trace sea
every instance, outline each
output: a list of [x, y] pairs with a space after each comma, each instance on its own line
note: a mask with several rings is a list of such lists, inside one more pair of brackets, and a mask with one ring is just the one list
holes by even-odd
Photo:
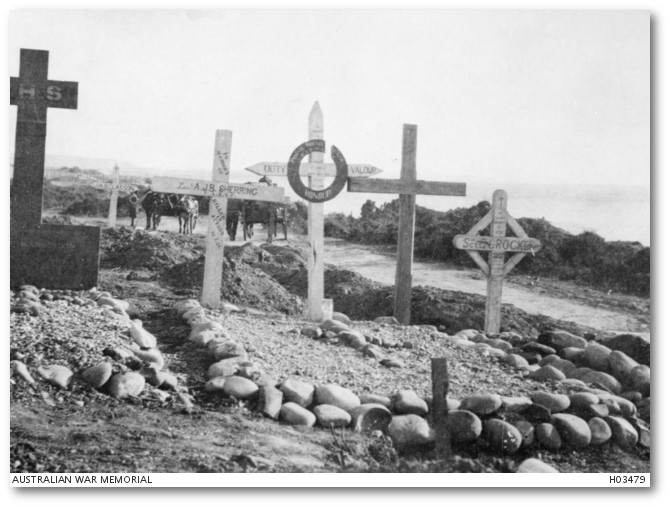
[[[461, 207], [470, 207], [484, 200], [491, 202], [493, 192], [500, 187], [508, 193], [508, 212], [515, 218], [544, 218], [555, 226], [573, 234], [579, 234], [586, 231], [596, 233], [607, 241], [636, 241], [646, 246], [651, 246], [651, 203], [650, 188], [646, 186], [546, 184], [514, 183], [498, 186], [482, 183], [468, 184], [465, 197], [417, 196], [417, 205], [440, 211], [446, 211]], [[342, 213], [360, 216], [361, 207], [368, 199], [373, 201], [379, 206], [398, 197], [390, 194], [370, 194], [348, 193], [345, 188], [335, 199], [324, 204], [324, 213]], [[295, 200], [289, 187], [287, 195]]]

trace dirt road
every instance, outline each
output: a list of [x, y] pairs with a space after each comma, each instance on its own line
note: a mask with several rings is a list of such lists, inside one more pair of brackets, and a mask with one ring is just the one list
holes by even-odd
[[[529, 289], [508, 282], [503, 288], [503, 303], [510, 303], [529, 313], [546, 315], [556, 319], [567, 320], [606, 331], [639, 334], [649, 340], [650, 329], [647, 316], [628, 311], [614, 311], [598, 307], [613, 297], [603, 293], [589, 289], [577, 289], [584, 293], [588, 292], [588, 297], [581, 296], [577, 304], [573, 295], [567, 295], [568, 299], [550, 296], [546, 289], [538, 288]], [[339, 267], [357, 272], [370, 279], [389, 285], [394, 285], [396, 260], [394, 253], [371, 246], [357, 245], [334, 239], [326, 238], [326, 246], [325, 261]], [[413, 285], [425, 285], [444, 289], [486, 295], [486, 280], [475, 270], [447, 269], [443, 263], [414, 261], [413, 266]], [[583, 304], [584, 300], [592, 302], [592, 304]]]

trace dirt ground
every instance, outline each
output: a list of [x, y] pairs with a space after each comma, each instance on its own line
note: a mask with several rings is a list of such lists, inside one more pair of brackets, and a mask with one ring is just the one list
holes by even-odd
[[[188, 329], [171, 314], [170, 307], [178, 300], [199, 295], [197, 286], [174, 287], [158, 274], [171, 260], [169, 253], [152, 268], [117, 267], [103, 263], [100, 276], [100, 288], [130, 302], [137, 315], [158, 339], [161, 350], [169, 359], [170, 369], [182, 380], [196, 406], [188, 408], [175, 397], [164, 404], [148, 398], [120, 401], [79, 385], [67, 392], [48, 386], [31, 387], [12, 382], [10, 462], [11, 472], [411, 472], [512, 472], [523, 457], [539, 456], [562, 472], [649, 472], [650, 464], [649, 452], [641, 449], [626, 453], [614, 445], [579, 452], [567, 450], [550, 453], [535, 449], [513, 457], [501, 456], [476, 446], [464, 448], [447, 460], [436, 458], [430, 449], [399, 456], [387, 439], [359, 435], [352, 432], [293, 427], [263, 419], [249, 404], [207, 396], [202, 389], [205, 359], [182, 342]], [[578, 318], [586, 326], [639, 332], [643, 334], [649, 330], [649, 302], [630, 297], [609, 295], [553, 281], [512, 278], [503, 295], [516, 305], [516, 292], [525, 294], [535, 306], [525, 307], [526, 311], [557, 311], [559, 316]], [[392, 252], [328, 240], [325, 261], [386, 283], [395, 271]], [[460, 291], [480, 293], [483, 281], [476, 271], [448, 269], [419, 261], [414, 265], [415, 284], [454, 284]], [[188, 274], [198, 280], [197, 263], [202, 260], [204, 238], [198, 235], [191, 241], [178, 238], [171, 243], [183, 266], [193, 265]], [[286, 311], [258, 317], [255, 325], [262, 334], [283, 326], [300, 326], [300, 320], [290, 314], [301, 309], [284, 300]], [[469, 364], [463, 357], [461, 387], [456, 382], [454, 389], [489, 388], [485, 375], [494, 364]], [[521, 386], [513, 373], [500, 370], [505, 380], [498, 388]], [[164, 219], [161, 229], [176, 232], [176, 220]], [[556, 301], [579, 307], [583, 311], [570, 314], [566, 307], [556, 308]], [[352, 357], [353, 364], [341, 373], [356, 375], [358, 358]], [[274, 291], [270, 280], [257, 286], [258, 291]], [[266, 237], [259, 227], [253, 244], [260, 244]], [[200, 220], [196, 233], [205, 233], [206, 220]], [[104, 220], [76, 220], [72, 223], [95, 223], [104, 224]], [[292, 236], [290, 245], [298, 245], [306, 240]], [[403, 353], [412, 354], [420, 358], [421, 348]], [[231, 242], [230, 247], [241, 247], [244, 241]], [[310, 350], [300, 341], [300, 354]], [[25, 321], [13, 321], [13, 325], [28, 326]], [[242, 265], [241, 258], [227, 261]], [[240, 291], [239, 298], [252, 296]]]

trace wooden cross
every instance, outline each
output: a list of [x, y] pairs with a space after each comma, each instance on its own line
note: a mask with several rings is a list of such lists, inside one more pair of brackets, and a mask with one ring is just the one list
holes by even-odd
[[138, 189], [135, 185], [124, 183], [120, 183], [119, 170], [118, 165], [115, 165], [113, 171], [112, 182], [106, 182], [100, 181], [95, 178], [90, 178], [91, 181], [90, 186], [97, 189], [110, 191], [110, 200], [107, 227], [115, 227], [117, 218], [117, 207], [119, 192], [132, 192]]
[[[541, 242], [528, 236], [518, 223], [507, 211], [507, 193], [503, 190], [496, 190], [493, 195], [491, 210], [465, 235], [456, 235], [452, 241], [456, 248], [465, 250], [487, 276], [487, 292], [485, 316], [485, 333], [496, 333], [500, 332], [503, 279], [528, 253], [533, 254], [541, 249]], [[490, 236], [482, 236], [478, 233], [490, 225]], [[485, 251], [489, 252], [487, 264], [478, 252]], [[517, 237], [506, 237], [507, 225]], [[505, 262], [505, 252], [511, 252], [515, 254]]]
[[349, 178], [347, 190], [353, 192], [399, 194], [399, 215], [397, 261], [395, 282], [394, 315], [399, 322], [406, 325], [410, 323], [411, 309], [412, 270], [415, 218], [415, 207], [416, 195], [466, 196], [466, 184], [430, 181], [416, 181], [416, 170], [417, 130], [416, 125], [404, 124], [403, 129], [403, 138], [401, 178], [397, 180]]
[[[307, 318], [312, 321], [321, 322], [324, 318], [324, 308], [328, 309], [332, 304], [332, 300], [324, 300], [324, 220], [323, 203], [308, 202], [308, 240], [309, 244], [308, 265], [308, 299]], [[317, 191], [323, 189], [324, 183], [324, 177], [332, 177], [336, 175], [336, 167], [334, 163], [324, 163], [324, 153], [315, 152], [309, 154], [309, 162], [300, 164], [299, 170], [300, 176], [308, 176], [308, 188]], [[324, 128], [323, 113], [317, 100], [311, 109], [308, 119], [308, 140], [324, 139]], [[259, 162], [245, 169], [257, 175], [287, 176], [287, 168], [288, 164], [279, 162]], [[364, 177], [380, 173], [382, 170], [370, 164], [347, 164], [348, 175]]]
[[78, 289], [86, 289], [96, 286], [98, 274], [100, 231], [99, 227], [73, 226], [61, 226], [41, 224], [47, 113], [49, 107], [77, 109], [78, 86], [76, 82], [48, 80], [48, 51], [21, 49], [19, 77], [10, 77], [10, 105], [17, 105], [17, 118], [14, 171], [10, 195], [10, 284], [17, 285], [29, 283], [40, 287]]
[[113, 171], [113, 186], [110, 197], [110, 201], [108, 217], [108, 227], [116, 227], [117, 211], [117, 205], [119, 190], [119, 170], [118, 165], [115, 165]]
[[228, 130], [217, 130], [216, 134], [212, 180], [204, 180], [158, 177], [152, 179], [151, 187], [152, 191], [179, 194], [209, 196], [210, 200], [203, 288], [201, 301], [204, 306], [215, 308], [219, 307], [226, 232], [226, 216], [228, 199], [257, 200], [284, 203], [284, 188], [261, 185], [229, 183], [232, 132]]

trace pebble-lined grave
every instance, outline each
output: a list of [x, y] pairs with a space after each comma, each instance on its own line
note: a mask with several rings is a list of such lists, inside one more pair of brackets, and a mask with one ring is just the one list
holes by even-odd
[[[621, 352], [564, 331], [543, 332], [534, 340], [527, 340], [512, 331], [489, 336], [476, 330], [464, 330], [452, 336], [433, 330], [432, 335], [457, 347], [478, 350], [538, 381], [554, 382], [570, 387], [571, 394], [559, 394], [541, 391], [514, 397], [485, 392], [459, 400], [447, 398], [449, 432], [453, 447], [478, 441], [494, 452], [510, 454], [535, 445], [553, 452], [562, 448], [577, 449], [612, 441], [627, 451], [638, 445], [649, 448], [650, 369]], [[336, 384], [314, 385], [297, 377], [276, 379], [266, 374], [241, 345], [234, 341], [221, 323], [209, 317], [196, 300], [185, 300], [175, 304], [174, 311], [192, 328], [187, 340], [210, 350], [213, 360], [206, 374], [205, 391], [243, 400], [265, 416], [288, 424], [329, 428], [349, 428], [356, 432], [388, 435], [398, 449], [434, 445], [434, 430], [430, 424], [431, 402], [406, 389], [393, 393], [357, 394]], [[167, 398], [172, 390], [188, 410], [193, 407], [190, 397], [174, 375], [164, 369], [165, 363], [154, 336], [126, 313], [129, 304], [105, 292], [89, 291], [85, 297], [57, 294], [24, 285], [17, 293], [12, 293], [12, 311], [39, 315], [42, 300], [62, 298], [72, 304], [101, 306], [112, 316], [125, 322], [133, 345], [106, 352], [110, 359], [85, 369], [80, 376], [89, 386], [120, 399], [139, 396], [149, 387], [155, 396]], [[402, 363], [388, 356], [385, 344], [358, 331], [345, 315], [335, 312], [332, 319], [293, 331], [307, 338], [346, 345], [380, 362], [380, 366], [402, 368]], [[66, 367], [56, 364], [38, 368], [35, 376], [62, 389], [68, 389], [74, 374]], [[12, 374], [34, 384], [36, 379], [20, 360], [12, 360]], [[519, 467], [520, 472], [555, 471], [540, 461], [530, 458]], [[379, 317], [377, 322], [396, 326], [394, 317]], [[233, 305], [226, 305], [226, 311], [238, 311]]]

